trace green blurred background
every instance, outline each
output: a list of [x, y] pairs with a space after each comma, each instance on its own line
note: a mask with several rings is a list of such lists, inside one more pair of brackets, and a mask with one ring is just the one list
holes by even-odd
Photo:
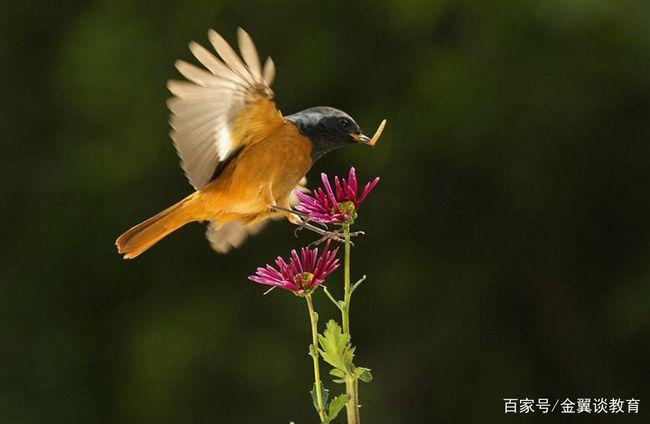
[[[191, 192], [168, 136], [165, 80], [179, 77], [172, 65], [177, 58], [192, 60], [186, 44], [192, 39], [207, 45], [206, 31], [213, 27], [233, 42], [237, 25], [249, 30], [262, 54], [273, 56], [279, 70], [274, 87], [281, 110], [287, 114], [318, 104], [346, 109], [369, 132], [385, 117], [390, 121], [377, 149], [350, 148], [328, 155], [310, 172], [310, 187], [316, 184], [318, 172], [343, 173], [354, 163], [363, 181], [377, 175], [383, 179], [364, 207], [357, 226], [368, 232], [353, 252], [353, 276], [369, 275], [353, 302], [352, 325], [360, 364], [373, 368], [375, 381], [360, 388], [365, 423], [559, 422], [563, 417], [504, 417], [503, 397], [637, 397], [648, 410], [650, 311], [650, 146], [650, 2], [629, 0], [451, 1], [276, 2], [272, 1], [118, 1], [4, 2], [0, 11], [0, 79], [3, 85], [0, 182], [2, 230], [0, 261], [0, 423], [259, 423], [316, 422], [307, 392], [310, 386], [309, 331], [305, 303], [279, 290], [262, 297], [263, 288], [245, 280], [255, 267], [311, 239], [304, 233], [295, 239], [290, 224], [280, 221], [226, 257], [211, 252], [200, 225], [187, 226], [135, 261], [124, 262], [113, 249], [117, 234]], [[323, 296], [316, 300], [323, 319], [336, 313]], [[642, 422], [626, 415], [607, 422]], [[340, 271], [331, 285], [338, 291]]]

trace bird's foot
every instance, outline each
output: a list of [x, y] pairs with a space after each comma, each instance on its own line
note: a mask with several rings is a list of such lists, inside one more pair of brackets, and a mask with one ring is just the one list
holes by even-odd
[[[310, 246], [317, 246], [329, 239], [331, 239], [345, 244], [345, 238], [343, 231], [339, 230], [333, 231], [327, 231], [323, 233], [318, 233], [323, 236], [314, 242], [310, 243]], [[350, 237], [354, 237], [362, 235], [366, 235], [364, 231], [357, 231], [349, 233]], [[351, 240], [349, 245], [354, 246], [354, 244]]]
[[[295, 231], [296, 232], [306, 228], [312, 230], [313, 225], [306, 225], [309, 223], [314, 221], [309, 220], [309, 215], [292, 209], [276, 205], [273, 205], [268, 208], [274, 212], [280, 212], [286, 214], [289, 221], [298, 227]], [[317, 222], [313, 222], [317, 225], [321, 225], [325, 231], [327, 230], [327, 226]]]
[[297, 237], [297, 232], [303, 228], [311, 231], [322, 236], [319, 240], [310, 244], [317, 245], [328, 239], [343, 243], [346, 241], [341, 237], [341, 234], [337, 231], [331, 231], [326, 228], [324, 229], [311, 224], [308, 220], [304, 220], [295, 231], [294, 233]]
[[269, 209], [274, 212], [280, 212], [284, 213], [288, 215], [288, 217], [293, 216], [303, 219], [303, 220], [308, 218], [308, 214], [303, 213], [298, 211], [296, 211], [290, 208], [286, 208], [281, 206], [276, 205], [272, 205], [268, 207], [270, 208]]
[[[342, 230], [329, 230], [326, 224], [313, 221], [310, 221], [308, 214], [296, 211], [292, 209], [276, 205], [273, 205], [268, 208], [275, 212], [281, 212], [285, 213], [290, 221], [297, 226], [293, 234], [297, 237], [299, 231], [306, 229], [322, 236], [321, 238], [311, 243], [310, 246], [314, 245], [317, 246], [329, 239], [342, 243], [345, 243], [345, 237]], [[350, 237], [365, 235], [365, 231], [354, 231], [349, 234]], [[353, 247], [354, 243], [350, 242]]]

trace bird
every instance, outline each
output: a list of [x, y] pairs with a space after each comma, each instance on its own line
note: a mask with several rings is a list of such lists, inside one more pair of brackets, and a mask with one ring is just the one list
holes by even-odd
[[275, 76], [275, 64], [269, 56], [262, 65], [250, 34], [238, 27], [237, 34], [239, 55], [222, 36], [211, 28], [207, 37], [217, 55], [195, 42], [189, 43], [189, 49], [202, 67], [181, 60], [175, 61], [175, 67], [186, 80], [169, 80], [166, 86], [172, 95], [166, 103], [170, 112], [170, 133], [183, 170], [194, 192], [168, 208], [124, 232], [116, 241], [117, 250], [126, 259], [136, 258], [169, 234], [191, 222], [208, 222], [206, 235], [213, 249], [220, 253], [239, 247], [248, 236], [258, 233], [269, 220], [285, 217], [294, 224], [302, 222], [301, 218], [290, 210], [297, 202], [295, 190], [305, 191], [305, 176], [316, 161], [326, 154], [341, 147], [359, 144], [374, 146], [382, 131], [386, 121], [382, 122], [372, 138], [365, 135], [350, 115], [336, 108], [324, 106], [312, 107], [284, 117], [274, 102], [274, 93], [270, 88]]

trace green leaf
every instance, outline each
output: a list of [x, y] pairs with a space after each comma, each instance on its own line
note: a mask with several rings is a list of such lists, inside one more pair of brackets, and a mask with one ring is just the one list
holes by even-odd
[[[321, 393], [323, 404], [323, 408], [326, 410], [328, 406], [329, 394], [329, 390], [325, 388], [323, 384], [321, 382]], [[314, 408], [315, 408], [317, 412], [319, 412], [317, 394], [316, 396], [316, 391], [315, 382], [314, 385], [311, 391], [310, 392], [313, 402]]]
[[338, 383], [345, 383], [346, 373], [336, 368], [333, 368], [335, 369], [330, 370], [330, 374], [335, 377], [338, 377], [338, 379], [334, 379], [333, 382]]
[[362, 381], [366, 383], [370, 382], [373, 378], [371, 373], [371, 369], [366, 368], [362, 367], [357, 367], [354, 372], [357, 377]]
[[347, 394], [341, 394], [333, 399], [329, 406], [327, 415], [329, 420], [334, 420], [346, 404], [347, 400]]
[[318, 334], [318, 337], [321, 348], [320, 352], [323, 359], [335, 368], [341, 370], [346, 375], [350, 375], [353, 368], [352, 361], [354, 354], [354, 350], [349, 343], [349, 336], [344, 335], [340, 326], [334, 320], [329, 320], [323, 335]]
[[346, 374], [342, 371], [339, 369], [335, 368], [330, 371], [330, 375], [340, 378], [345, 378], [346, 376]]

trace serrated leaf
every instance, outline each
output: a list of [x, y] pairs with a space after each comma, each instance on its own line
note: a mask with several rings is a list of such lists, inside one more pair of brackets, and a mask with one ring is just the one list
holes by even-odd
[[337, 368], [335, 368], [330, 371], [330, 375], [340, 378], [345, 378], [346, 376], [346, 374], [344, 372]]
[[333, 399], [329, 405], [327, 416], [328, 416], [328, 420], [334, 420], [345, 406], [347, 402], [347, 394], [341, 394]]
[[339, 377], [337, 379], [333, 379], [333, 382], [342, 384], [345, 383], [346, 374], [343, 371], [336, 368], [331, 369], [329, 374], [335, 377]]
[[[329, 396], [329, 390], [325, 388], [323, 384], [321, 382], [321, 393], [323, 404], [323, 408], [327, 411]], [[316, 394], [316, 389], [315, 384], [310, 392], [313, 402], [314, 408], [315, 408], [318, 413], [319, 411], [318, 404], [318, 400]]]
[[362, 381], [367, 383], [371, 381], [372, 381], [373, 378], [371, 373], [371, 369], [366, 368], [362, 367], [359, 367], [355, 368], [355, 375]]
[[318, 337], [321, 348], [320, 352], [323, 359], [335, 368], [340, 370], [347, 375], [350, 374], [350, 370], [353, 368], [352, 361], [354, 354], [354, 348], [351, 348], [349, 342], [349, 336], [344, 335], [340, 326], [335, 321], [331, 320], [327, 324], [324, 333]]

